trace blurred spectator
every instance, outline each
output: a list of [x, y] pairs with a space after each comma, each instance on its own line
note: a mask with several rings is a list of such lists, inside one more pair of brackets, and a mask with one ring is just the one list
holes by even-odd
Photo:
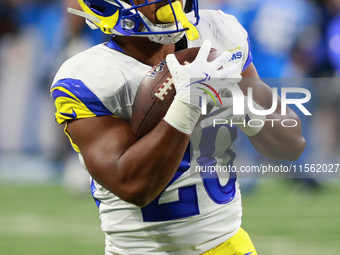
[[322, 67], [316, 70], [315, 72], [318, 77], [334, 77], [331, 79], [320, 79], [318, 86], [317, 94], [319, 95], [320, 102], [320, 106], [318, 110], [319, 115], [322, 119], [322, 123], [327, 123], [327, 126], [319, 124], [318, 128], [319, 132], [324, 132], [324, 139], [318, 139], [325, 155], [336, 158], [340, 152], [340, 137], [339, 133], [340, 127], [340, 100], [339, 102], [340, 94], [340, 17], [340, 0], [320, 0], [318, 2], [323, 12], [324, 21], [323, 26], [323, 31], [324, 39], [327, 51], [327, 59]]
[[311, 53], [323, 54], [318, 47], [320, 40], [320, 14], [317, 8], [312, 2], [305, 0], [288, 0], [284, 1], [268, 0], [241, 0], [237, 1], [231, 1], [222, 4], [221, 8], [227, 13], [235, 15], [248, 32], [250, 39], [255, 65], [261, 78], [284, 78], [305, 76], [306, 72], [304, 69], [296, 65], [292, 56], [293, 49], [298, 45], [304, 50], [304, 56], [305, 62], [314, 64], [319, 58], [310, 56]]
[[340, 74], [340, 14], [338, 14], [332, 21], [329, 25], [327, 33], [328, 51], [328, 56], [329, 54], [330, 61], [337, 73]]
[[328, 3], [328, 9], [330, 10], [333, 17], [331, 19], [327, 27], [326, 34], [328, 52], [328, 56], [331, 64], [337, 73], [338, 76], [340, 76], [340, 1], [338, 0], [329, 0]]
[[0, 2], [0, 38], [5, 35], [10, 34], [14, 34], [16, 33], [18, 28], [17, 25], [18, 25], [15, 20], [14, 15], [14, 10], [12, 6], [10, 1], [6, 0]]
[[[67, 7], [77, 5], [76, 1], [66, 0], [62, 1], [54, 0], [5, 0], [0, 3], [0, 17], [1, 21], [0, 52], [0, 163], [2, 172], [6, 170], [16, 172], [12, 169], [25, 169], [26, 163], [18, 166], [18, 159], [27, 155], [36, 160], [41, 166], [35, 167], [49, 171], [58, 170], [68, 158], [70, 154], [70, 146], [60, 128], [55, 124], [53, 116], [55, 111], [54, 106], [51, 100], [49, 90], [54, 75], [63, 61], [75, 54], [106, 40], [102, 33], [92, 32], [85, 24], [83, 19], [67, 13]], [[5, 166], [2, 162], [6, 162]]]

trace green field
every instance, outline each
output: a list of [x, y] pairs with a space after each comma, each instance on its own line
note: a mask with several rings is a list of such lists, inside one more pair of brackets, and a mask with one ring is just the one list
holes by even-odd
[[[101, 231], [97, 208], [90, 195], [84, 198], [71, 197], [63, 188], [57, 185], [33, 187], [0, 185], [0, 255], [52, 255], [56, 254], [67, 255], [87, 255], [104, 254], [104, 235]], [[294, 188], [282, 180], [268, 180], [260, 186], [252, 196], [244, 197], [243, 202], [244, 212], [243, 227], [250, 235], [260, 255], [340, 255], [340, 183], [329, 183], [319, 194], [312, 194], [305, 192], [301, 189]]]
[[261, 186], [253, 196], [243, 198], [244, 215], [243, 220], [243, 228], [247, 230], [251, 237], [260, 255], [340, 255], [340, 186], [339, 182], [335, 183], [329, 183], [317, 194], [311, 193], [300, 187], [294, 187], [281, 180], [270, 180]]

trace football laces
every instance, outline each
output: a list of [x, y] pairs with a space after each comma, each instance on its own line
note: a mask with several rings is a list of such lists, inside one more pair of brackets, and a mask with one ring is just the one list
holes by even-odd
[[158, 89], [158, 93], [157, 91], [154, 95], [161, 100], [164, 101], [164, 96], [168, 95], [168, 90], [172, 90], [173, 88], [172, 84], [173, 86], [174, 84], [172, 78], [168, 77], [165, 79], [168, 80], [162, 83], [163, 87], [161, 88], [160, 86]]

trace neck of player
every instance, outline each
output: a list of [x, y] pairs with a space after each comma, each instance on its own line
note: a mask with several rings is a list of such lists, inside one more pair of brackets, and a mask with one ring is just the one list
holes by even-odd
[[171, 44], [165, 45], [152, 42], [146, 37], [129, 37], [117, 36], [113, 39], [121, 48], [125, 54], [129, 55], [135, 58], [141, 62], [147, 65], [153, 66], [157, 65], [160, 61], [165, 59], [167, 55], [175, 52], [175, 44]]

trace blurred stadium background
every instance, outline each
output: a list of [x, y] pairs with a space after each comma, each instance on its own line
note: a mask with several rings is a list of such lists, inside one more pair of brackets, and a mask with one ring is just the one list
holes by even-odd
[[[0, 254], [83, 254], [104, 254], [104, 235], [101, 231], [97, 208], [90, 194], [87, 173], [81, 169], [75, 152], [73, 152], [61, 127], [54, 122], [54, 104], [48, 92], [54, 75], [63, 61], [80, 51], [108, 39], [98, 31], [89, 31], [82, 19], [65, 13], [67, 6], [77, 8], [77, 0], [0, 0], [0, 223]], [[340, 0], [281, 0], [200, 0], [201, 8], [221, 9], [236, 16], [249, 33], [255, 63], [261, 77], [285, 79], [304, 79], [300, 85], [312, 91], [312, 99], [307, 107], [314, 115], [309, 118], [301, 117], [304, 124], [304, 132], [308, 145], [300, 160], [295, 164], [314, 163], [340, 163], [339, 123], [340, 111]], [[277, 178], [265, 179], [253, 178], [240, 180], [244, 197], [244, 210], [243, 227], [248, 231], [260, 255], [318, 255], [323, 254], [338, 255], [340, 250], [340, 179], [320, 178], [304, 175], [291, 179]], [[243, 149], [235, 164], [256, 165], [265, 160], [251, 148], [243, 136], [239, 134], [239, 140], [234, 147]]]

